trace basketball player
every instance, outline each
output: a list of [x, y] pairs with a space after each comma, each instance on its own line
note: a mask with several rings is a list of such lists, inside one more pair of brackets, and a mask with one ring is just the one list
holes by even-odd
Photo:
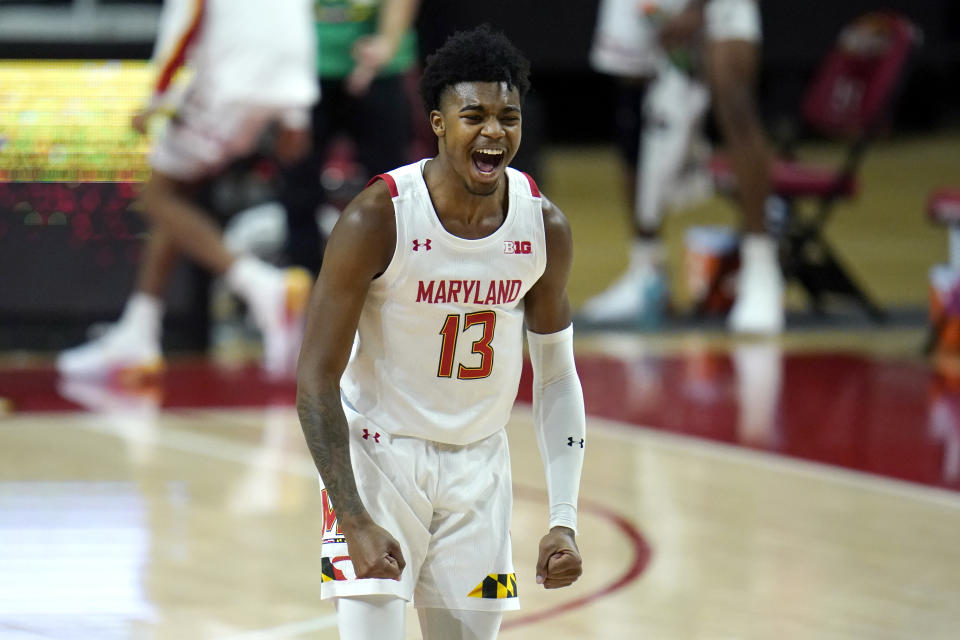
[[497, 635], [503, 611], [518, 608], [517, 585], [510, 544], [511, 476], [505, 429], [520, 378], [524, 323], [534, 372], [534, 416], [549, 489], [550, 527], [540, 542], [535, 581], [547, 588], [565, 587], [580, 577], [581, 561], [575, 539], [579, 482], [585, 443], [585, 418], [582, 392], [573, 357], [571, 314], [565, 290], [571, 266], [571, 232], [563, 213], [540, 193], [532, 178], [508, 167], [521, 141], [522, 99], [529, 86], [527, 61], [503, 35], [485, 26], [453, 35], [428, 61], [419, 85], [438, 144], [438, 155], [378, 176], [345, 210], [331, 236], [310, 305], [298, 372], [298, 410], [307, 442], [322, 478], [324, 513], [322, 597], [336, 600], [341, 639], [403, 639], [406, 601], [414, 601], [424, 639], [491, 639]]
[[[615, 56], [604, 52], [602, 33], [622, 32], [631, 28], [646, 51], [651, 47], [649, 5], [657, 4], [672, 17], [657, 27], [659, 44], [663, 51], [702, 46], [705, 76], [721, 133], [738, 183], [738, 198], [742, 216], [741, 267], [736, 300], [728, 319], [731, 330], [743, 333], [773, 334], [781, 330], [784, 323], [782, 275], [779, 268], [776, 241], [765, 232], [764, 209], [769, 190], [769, 155], [754, 96], [761, 37], [760, 12], [756, 0], [666, 0], [656, 3], [646, 0], [606, 0], [618, 17], [601, 15], [594, 60], [601, 69], [616, 73]], [[673, 65], [662, 65], [645, 104], [640, 181], [635, 211], [635, 236], [627, 273], [607, 290], [589, 300], [581, 311], [583, 318], [600, 322], [641, 319], [662, 304], [664, 251], [660, 237], [665, 195], [680, 166], [683, 148], [691, 141], [691, 131], [706, 107], [705, 94], [697, 81], [682, 81]], [[636, 53], [621, 61], [620, 68], [647, 69], [653, 53], [642, 59]], [[624, 52], [608, 44], [605, 49]]]
[[666, 210], [680, 199], [680, 182], [700, 134], [700, 125], [709, 101], [706, 85], [690, 65], [694, 58], [691, 43], [683, 43], [673, 52], [666, 51], [658, 38], [663, 25], [682, 9], [688, 0], [601, 0], [590, 60], [595, 69], [616, 79], [618, 95], [614, 122], [633, 234], [626, 272], [612, 285], [586, 302], [579, 312], [584, 320], [595, 323], [635, 323], [648, 328], [659, 324], [668, 305], [667, 279], [664, 266], [666, 257], [660, 237], [660, 229]]
[[[101, 338], [59, 354], [56, 368], [65, 376], [136, 378], [153, 373], [162, 367], [161, 348], [163, 297], [175, 261], [181, 252], [226, 280], [227, 285], [245, 301], [264, 337], [264, 366], [270, 374], [293, 373], [311, 277], [303, 270], [281, 270], [250, 255], [234, 255], [224, 245], [219, 228], [195, 200], [198, 187], [235, 159], [251, 152], [269, 124], [279, 121], [276, 154], [283, 163], [299, 158], [309, 145], [309, 109], [319, 96], [314, 69], [314, 38], [309, 0], [292, 0], [276, 3], [265, 0], [166, 0], [155, 52], [157, 77], [148, 105], [132, 119], [134, 128], [145, 134], [149, 117], [173, 104], [176, 113], [153, 147], [149, 160], [153, 171], [140, 197], [151, 229], [134, 294], [129, 299], [119, 321]], [[194, 75], [180, 103], [171, 81], [176, 71], [188, 61]]]

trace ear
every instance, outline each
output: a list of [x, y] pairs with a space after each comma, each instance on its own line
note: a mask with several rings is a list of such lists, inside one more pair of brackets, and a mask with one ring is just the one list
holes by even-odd
[[435, 135], [439, 138], [444, 137], [445, 133], [445, 122], [442, 113], [438, 110], [431, 110], [429, 117], [431, 127]]

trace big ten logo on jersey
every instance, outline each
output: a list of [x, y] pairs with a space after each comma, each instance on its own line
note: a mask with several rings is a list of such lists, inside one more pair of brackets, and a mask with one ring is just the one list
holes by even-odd
[[345, 539], [326, 489], [322, 489], [321, 493], [323, 525], [323, 532], [322, 539], [326, 542], [345, 542]]
[[532, 245], [531, 241], [514, 241], [508, 240], [504, 242], [504, 250], [505, 254], [532, 254]]

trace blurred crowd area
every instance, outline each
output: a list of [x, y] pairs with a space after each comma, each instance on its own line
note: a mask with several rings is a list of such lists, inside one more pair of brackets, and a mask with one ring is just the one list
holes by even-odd
[[[147, 94], [152, 71], [148, 63], [156, 33], [161, 0], [3, 0], [0, 4], [0, 273], [8, 283], [15, 272], [19, 285], [0, 289], [0, 319], [7, 327], [31, 325], [30, 331], [7, 331], [0, 348], [16, 343], [56, 347], [77, 339], [82, 325], [114, 315], [128, 287], [142, 227], [132, 214], [137, 186], [149, 173], [145, 158], [151, 139], [134, 133], [128, 122]], [[874, 165], [868, 162], [861, 201], [850, 205], [855, 215], [840, 216], [835, 231], [882, 302], [920, 304], [926, 295], [926, 275], [916, 276], [945, 254], [945, 243], [922, 218], [925, 191], [950, 179], [951, 158], [960, 157], [956, 131], [960, 124], [960, 5], [952, 0], [865, 0], [788, 2], [762, 1], [764, 39], [758, 101], [773, 145], [800, 140], [814, 143], [815, 155], [828, 157], [837, 149], [801, 129], [798, 106], [806, 84], [843, 25], [867, 11], [882, 7], [902, 12], [921, 29], [924, 36]], [[613, 145], [616, 90], [612, 79], [593, 70], [588, 59], [599, 3], [592, 1], [564, 2], [562, 11], [544, 0], [490, 0], [481, 7], [457, 0], [423, 0], [416, 23], [421, 61], [453, 31], [485, 20], [503, 31], [531, 58], [533, 87], [524, 111], [524, 142], [514, 165], [535, 175], [543, 188], [568, 211], [578, 239], [578, 268], [571, 285], [571, 297], [577, 305], [621, 270], [628, 237]], [[277, 170], [261, 158], [250, 158], [226, 173], [207, 197], [222, 214], [231, 214], [270, 202]], [[352, 162], [350, 140], [343, 140], [329, 153], [322, 178], [332, 203], [343, 203], [364, 184]], [[736, 224], [728, 206], [713, 201], [695, 208], [687, 223]], [[173, 322], [197, 299], [195, 283], [174, 288], [170, 309]], [[433, 143], [428, 129], [421, 122], [410, 150], [411, 159], [429, 154]], [[83, 278], [100, 278], [103, 291], [79, 293], [74, 283]], [[422, 120], [412, 72], [408, 85], [414, 119]], [[906, 267], [881, 276], [893, 255]], [[667, 227], [667, 243], [680, 246], [682, 233]], [[715, 142], [718, 133], [708, 124], [708, 132]], [[683, 278], [681, 268], [670, 277]]]

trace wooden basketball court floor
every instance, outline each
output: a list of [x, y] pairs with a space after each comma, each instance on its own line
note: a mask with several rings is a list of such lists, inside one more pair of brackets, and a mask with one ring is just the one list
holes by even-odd
[[[960, 393], [919, 355], [922, 325], [876, 327], [863, 323], [792, 328], [775, 341], [732, 340], [717, 324], [651, 333], [580, 331], [576, 348], [590, 419], [581, 498], [581, 544], [585, 574], [573, 588], [546, 592], [533, 583], [536, 545], [547, 517], [541, 465], [531, 431], [527, 371], [509, 428], [516, 494], [512, 531], [522, 610], [505, 618], [502, 638], [703, 639], [943, 639], [959, 637], [960, 621]], [[135, 388], [57, 380], [47, 355], [9, 354], [0, 361], [0, 395], [8, 400], [0, 424], [0, 639], [237, 639], [336, 638], [333, 608], [319, 600], [321, 509], [316, 477], [292, 407], [295, 389], [290, 381], [268, 381], [249, 363], [175, 356], [160, 385]], [[614, 223], [617, 207], [578, 206], [575, 193], [548, 191], [571, 214], [580, 252], [571, 294], [576, 305], [615, 274], [622, 236]], [[927, 290], [920, 259], [911, 251], [895, 276], [870, 276], [883, 304], [921, 303]], [[613, 163], [551, 158], [557, 186], [578, 188], [565, 167], [590, 164], [609, 181]], [[943, 256], [942, 237], [915, 224], [912, 238], [925, 237], [927, 262]], [[900, 228], [886, 239], [888, 248], [912, 236]], [[419, 638], [414, 614], [410, 612], [407, 638]], [[915, 210], [885, 213], [922, 219], [919, 201]]]

